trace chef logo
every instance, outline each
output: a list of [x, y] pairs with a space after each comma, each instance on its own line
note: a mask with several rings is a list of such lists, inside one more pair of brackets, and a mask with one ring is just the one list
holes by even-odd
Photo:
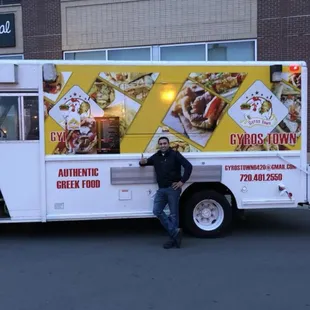
[[253, 97], [245, 98], [249, 100], [239, 106], [244, 116], [244, 120], [242, 122], [243, 126], [249, 127], [258, 126], [274, 126], [277, 122], [277, 118], [273, 113], [272, 104], [269, 97], [258, 96], [257, 92]]
[[260, 81], [256, 81], [237, 101], [229, 110], [228, 113], [239, 126], [247, 133], [261, 133], [266, 135], [272, 131], [285, 117], [288, 113], [288, 110], [268, 88]]

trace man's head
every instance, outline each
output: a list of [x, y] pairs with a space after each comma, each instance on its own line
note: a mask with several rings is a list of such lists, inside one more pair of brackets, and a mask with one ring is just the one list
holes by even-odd
[[169, 148], [169, 139], [166, 137], [160, 137], [158, 140], [158, 144], [160, 149], [162, 152], [166, 152]]

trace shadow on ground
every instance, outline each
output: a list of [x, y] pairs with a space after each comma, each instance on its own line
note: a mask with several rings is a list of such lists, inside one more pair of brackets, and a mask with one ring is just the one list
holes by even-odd
[[[0, 224], [0, 231], [2, 236], [50, 236], [75, 237], [90, 236], [94, 237], [103, 235], [107, 236], [137, 235], [141, 234], [146, 235], [160, 235], [164, 234], [163, 230], [157, 219], [131, 219], [109, 220], [78, 221], [39, 223]], [[277, 236], [280, 234], [306, 234], [310, 233], [310, 211], [304, 210], [258, 210], [246, 212], [246, 220], [234, 223], [232, 231], [232, 235], [240, 236], [244, 234], [248, 236], [251, 235], [262, 235]]]

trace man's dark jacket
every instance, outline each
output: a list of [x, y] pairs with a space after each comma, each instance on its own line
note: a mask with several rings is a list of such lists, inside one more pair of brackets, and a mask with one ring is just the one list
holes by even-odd
[[[154, 166], [156, 174], [158, 184], [159, 188], [167, 188], [172, 186], [172, 183], [182, 181], [180, 182], [184, 183], [189, 179], [192, 172], [192, 165], [180, 152], [172, 150], [170, 147], [164, 154], [160, 151], [157, 152], [149, 158], [147, 159], [147, 163], [143, 164], [139, 163], [141, 167], [142, 166]], [[181, 165], [184, 169], [183, 177], [181, 174]]]

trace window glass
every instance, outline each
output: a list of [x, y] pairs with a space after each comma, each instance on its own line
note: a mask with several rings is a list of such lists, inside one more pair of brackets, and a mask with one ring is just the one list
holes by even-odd
[[3, 96], [2, 98], [0, 95], [0, 135], [1, 135], [0, 139], [3, 140], [19, 140], [20, 138], [18, 113], [19, 99], [18, 97], [7, 97]]
[[205, 44], [200, 44], [202, 45], [194, 45], [172, 46], [161, 46], [160, 51], [160, 60], [163, 61], [204, 61], [206, 60], [205, 51]]
[[190, 44], [186, 45], [182, 44], [171, 46], [162, 46], [156, 45], [151, 47], [129, 48], [102, 50], [98, 50], [75, 52], [68, 52], [64, 53], [64, 60], [105, 60], [107, 59], [113, 61], [150, 61], [150, 59], [164, 61], [206, 61], [206, 48], [208, 48], [208, 61], [255, 61], [255, 41], [239, 41], [237, 42], [233, 42]]
[[25, 127], [24, 132], [25, 136], [25, 140], [39, 140], [39, 120], [38, 101], [38, 97], [28, 97], [28, 96], [23, 98], [24, 102], [24, 125]]
[[23, 55], [19, 54], [15, 54], [17, 55], [0, 55], [0, 60], [3, 59], [14, 59], [21, 60], [23, 59]]
[[208, 60], [211, 61], [255, 61], [255, 44], [252, 40], [248, 42], [240, 42], [222, 43], [208, 44]]
[[0, 5], [7, 5], [16, 4], [20, 4], [21, 0], [0, 0]]
[[150, 61], [151, 59], [151, 49], [149, 48], [135, 48], [131, 49], [125, 49], [109, 50], [108, 53], [108, 60], [117, 61]]
[[64, 55], [64, 59], [67, 60], [106, 60], [106, 51], [87, 51], [83, 52], [79, 52], [65, 53]]

